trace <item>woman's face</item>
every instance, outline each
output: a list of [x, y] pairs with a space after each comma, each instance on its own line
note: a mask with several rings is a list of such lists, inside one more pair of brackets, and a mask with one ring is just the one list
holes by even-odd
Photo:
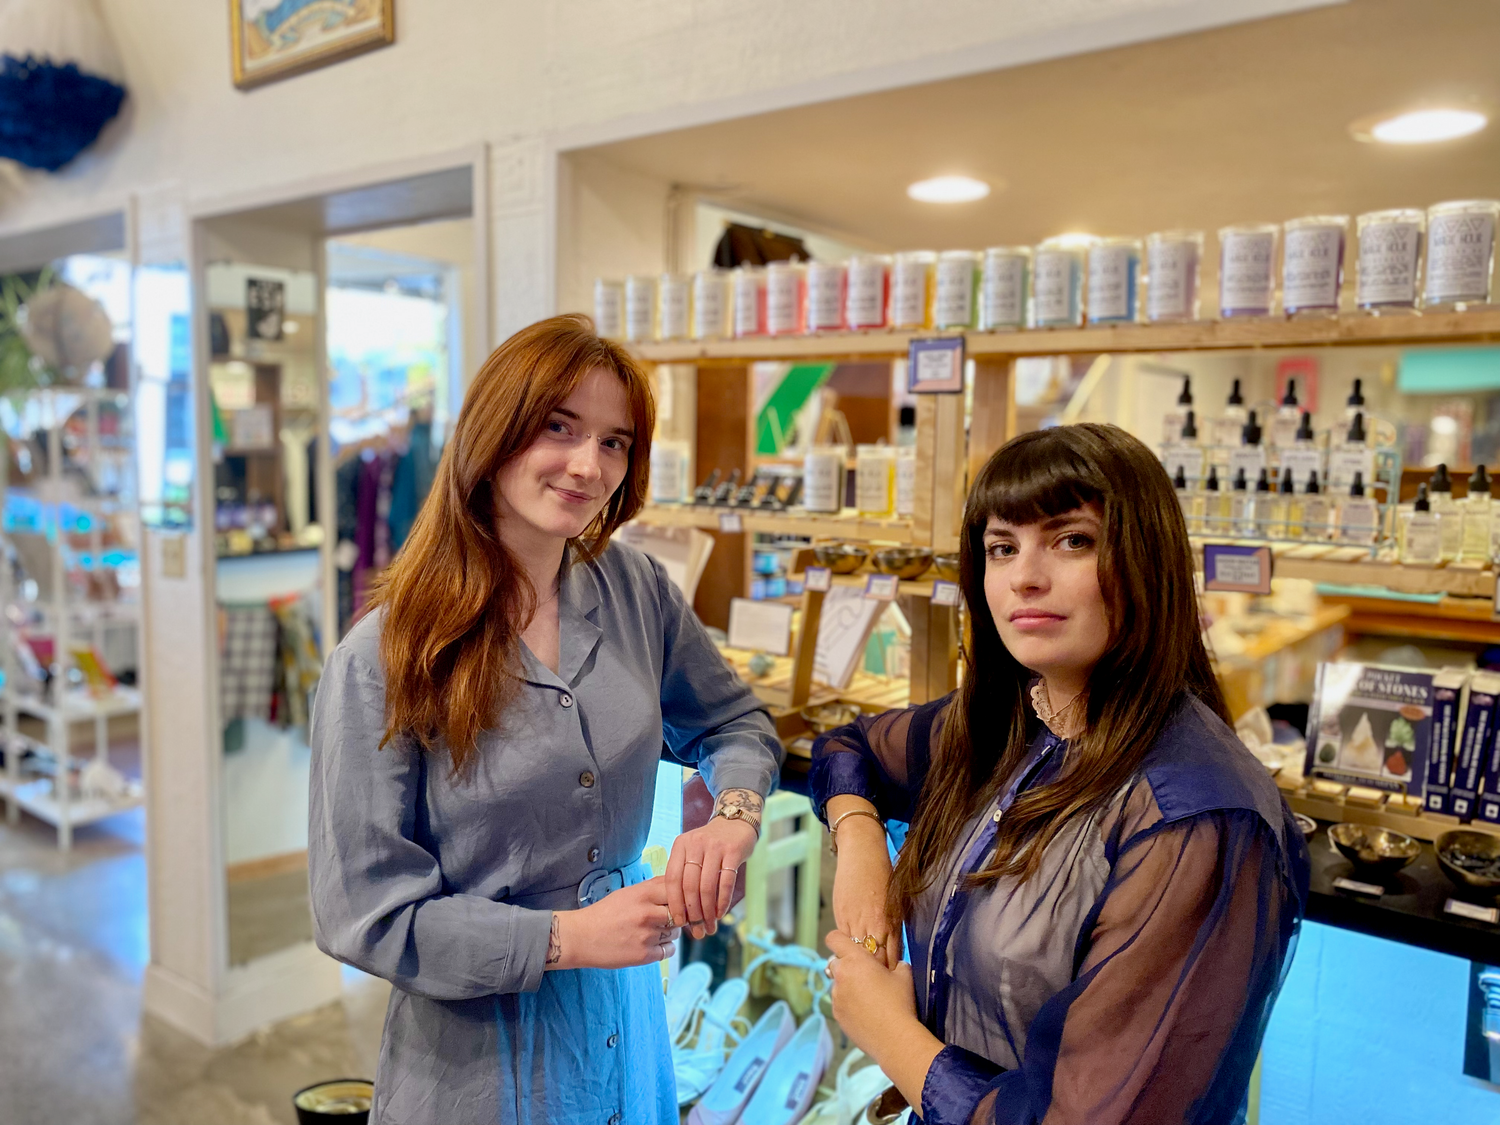
[[[1110, 632], [1107, 609], [1098, 578], [1098, 542], [1102, 527], [1102, 511], [1093, 503], [1036, 523], [1016, 525], [991, 517], [982, 537], [985, 553], [984, 587], [986, 599], [1002, 641], [1019, 663], [1046, 678], [1050, 689], [1074, 693], [1086, 687], [1088, 674], [1109, 646]], [[1054, 698], [1056, 706], [1066, 701]]]
[[599, 514], [626, 476], [634, 433], [623, 380], [605, 368], [593, 368], [567, 400], [553, 412], [532, 445], [502, 467], [496, 481], [497, 509], [503, 526], [512, 531], [525, 529], [545, 537], [567, 539], [579, 536]]

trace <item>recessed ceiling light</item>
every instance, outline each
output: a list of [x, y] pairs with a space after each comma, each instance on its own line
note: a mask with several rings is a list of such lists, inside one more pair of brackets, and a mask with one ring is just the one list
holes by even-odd
[[1487, 125], [1488, 119], [1484, 113], [1471, 109], [1431, 108], [1375, 118], [1367, 118], [1351, 126], [1351, 130], [1357, 139], [1398, 145], [1434, 143], [1470, 135], [1481, 130]]
[[917, 201], [929, 203], [960, 203], [982, 199], [990, 194], [990, 184], [967, 176], [950, 175], [936, 177], [912, 183], [907, 189], [908, 196]]

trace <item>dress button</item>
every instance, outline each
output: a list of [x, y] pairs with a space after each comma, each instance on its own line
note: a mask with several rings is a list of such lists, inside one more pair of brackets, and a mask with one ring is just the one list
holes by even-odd
[[579, 778], [580, 785], [585, 788], [592, 788], [595, 783], [595, 775], [589, 771], [584, 771]]
[[606, 1046], [611, 1049], [617, 1046], [619, 1037], [618, 1034], [611, 1034], [606, 1041]]
[[587, 857], [589, 862], [597, 862], [600, 856], [600, 850], [596, 847], [589, 849]]
[[568, 694], [562, 694], [559, 700], [561, 706], [565, 708], [570, 708], [573, 704], [573, 698]]

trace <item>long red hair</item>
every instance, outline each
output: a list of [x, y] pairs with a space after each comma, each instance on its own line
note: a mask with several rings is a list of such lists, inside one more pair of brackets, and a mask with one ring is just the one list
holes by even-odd
[[614, 372], [624, 384], [634, 431], [625, 478], [597, 518], [570, 545], [574, 558], [590, 560], [602, 553], [614, 531], [640, 511], [647, 495], [654, 405], [646, 372], [622, 347], [597, 335], [589, 318], [574, 313], [540, 321], [515, 334], [492, 353], [473, 379], [428, 495], [405, 544], [375, 586], [370, 605], [383, 608], [380, 648], [386, 683], [385, 740], [408, 734], [428, 751], [446, 745], [455, 773], [461, 773], [475, 752], [480, 734], [498, 724], [519, 685], [520, 635], [536, 610], [539, 595], [498, 535], [494, 483], [503, 465], [532, 446], [551, 415], [596, 367]]

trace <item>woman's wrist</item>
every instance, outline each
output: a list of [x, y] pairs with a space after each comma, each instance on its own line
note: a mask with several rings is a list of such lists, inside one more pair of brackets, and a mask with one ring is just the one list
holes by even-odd
[[577, 951], [581, 946], [578, 933], [578, 924], [583, 910], [552, 911], [544, 971], [568, 969], [581, 967], [577, 959]]
[[878, 1039], [866, 1048], [866, 1052], [878, 1065], [916, 1111], [920, 1112], [926, 1080], [933, 1062], [946, 1046], [933, 1035], [928, 1028], [913, 1016], [904, 1016], [891, 1020], [881, 1028]]
[[723, 791], [716, 797], [713, 817], [720, 817], [730, 820], [739, 820], [751, 827], [758, 839], [760, 834], [764, 808], [764, 797], [753, 790], [742, 788], [731, 788]]

